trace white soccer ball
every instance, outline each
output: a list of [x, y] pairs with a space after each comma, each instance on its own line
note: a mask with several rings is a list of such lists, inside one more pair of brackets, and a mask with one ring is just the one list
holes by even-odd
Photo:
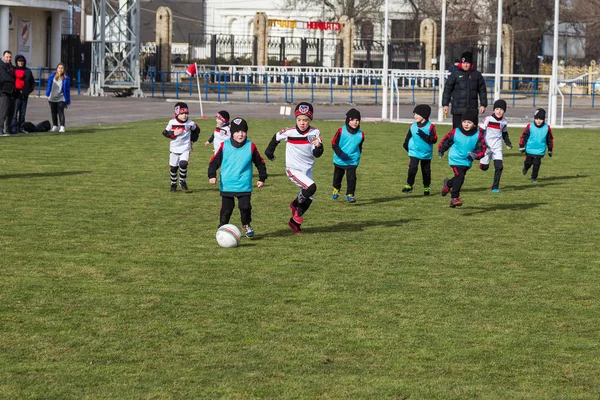
[[221, 247], [226, 248], [231, 248], [236, 247], [239, 245], [241, 237], [241, 233], [239, 229], [235, 225], [231, 224], [227, 224], [220, 227], [219, 228], [216, 233], [216, 238], [217, 242]]

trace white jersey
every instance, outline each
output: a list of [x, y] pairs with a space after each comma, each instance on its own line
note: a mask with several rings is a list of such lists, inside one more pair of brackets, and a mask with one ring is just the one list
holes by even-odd
[[193, 120], [189, 120], [182, 122], [173, 117], [168, 123], [165, 129], [168, 131], [173, 131], [177, 128], [184, 128], [185, 132], [171, 140], [170, 147], [170, 152], [177, 154], [181, 154], [184, 152], [191, 150], [191, 130], [196, 129], [196, 125]]
[[221, 146], [221, 144], [230, 139], [231, 135], [230, 132], [230, 128], [229, 126], [225, 126], [223, 127], [216, 127], [213, 136], [214, 153], [216, 154], [219, 149]]
[[286, 141], [286, 168], [298, 171], [309, 176], [312, 176], [312, 168], [314, 164], [315, 158], [312, 151], [316, 148], [311, 142], [316, 136], [322, 144], [321, 132], [316, 128], [310, 127], [308, 131], [303, 134], [299, 132], [295, 127], [290, 127], [279, 131], [276, 135], [276, 141]]
[[502, 145], [503, 135], [507, 133], [507, 122], [505, 118], [498, 120], [495, 116], [491, 115], [485, 118], [480, 125], [480, 129], [484, 131], [485, 143], [487, 148], [492, 152], [502, 152]]

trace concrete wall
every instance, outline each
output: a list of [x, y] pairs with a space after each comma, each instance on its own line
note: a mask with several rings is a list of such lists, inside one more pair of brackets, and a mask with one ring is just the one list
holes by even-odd
[[[20, 7], [11, 7], [14, 23], [14, 29], [9, 30], [9, 37], [10, 49], [13, 54], [13, 61], [18, 52], [17, 46], [18, 44], [18, 23], [19, 19], [31, 19], [32, 37], [31, 59], [27, 59], [27, 63], [28, 67], [48, 67], [47, 62], [47, 19], [51, 17], [51, 12], [32, 8]], [[56, 44], [60, 47], [60, 43]]]

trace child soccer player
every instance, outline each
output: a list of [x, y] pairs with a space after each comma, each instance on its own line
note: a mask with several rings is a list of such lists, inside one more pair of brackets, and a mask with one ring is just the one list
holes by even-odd
[[231, 139], [224, 142], [210, 160], [208, 170], [209, 184], [216, 184], [216, 172], [220, 167], [220, 192], [222, 199], [219, 227], [229, 223], [235, 204], [234, 198], [237, 196], [243, 230], [248, 238], [253, 238], [255, 234], [250, 224], [252, 220], [251, 216], [252, 170], [252, 162], [257, 168], [259, 173], [258, 188], [262, 188], [267, 178], [266, 165], [255, 144], [247, 139], [248, 127], [247, 122], [241, 118], [235, 118], [231, 124]]
[[537, 182], [539, 170], [541, 165], [541, 161], [544, 156], [546, 151], [546, 146], [548, 149], [548, 156], [552, 158], [554, 145], [552, 132], [550, 126], [545, 123], [546, 111], [540, 108], [535, 111], [534, 116], [534, 126], [528, 124], [521, 136], [519, 146], [519, 151], [526, 154], [524, 163], [524, 167], [522, 171], [523, 175], [526, 175], [529, 168], [533, 165], [531, 177], [532, 182]]
[[214, 155], [218, 151], [222, 143], [230, 139], [231, 136], [229, 124], [230, 115], [227, 111], [223, 110], [216, 113], [216, 127], [213, 133], [203, 145], [207, 146], [211, 143], [213, 143], [214, 149]]
[[344, 175], [346, 174], [347, 182], [346, 198], [349, 203], [354, 203], [356, 200], [354, 196], [357, 180], [356, 171], [359, 164], [362, 152], [362, 146], [364, 142], [364, 133], [360, 128], [361, 113], [357, 110], [353, 108], [347, 112], [345, 125], [338, 129], [332, 141], [332, 147], [334, 151], [333, 160], [334, 165], [333, 184], [333, 193], [332, 197], [335, 201], [338, 197]]
[[494, 102], [493, 110], [493, 114], [485, 118], [480, 128], [484, 135], [487, 152], [480, 161], [479, 168], [484, 171], [488, 171], [491, 158], [494, 162], [495, 169], [494, 178], [491, 190], [495, 193], [500, 193], [499, 185], [503, 169], [503, 156], [502, 141], [503, 139], [508, 149], [512, 149], [512, 145], [508, 135], [507, 126], [507, 122], [504, 116], [507, 106], [506, 101], [500, 99]]
[[424, 195], [429, 197], [431, 189], [430, 187], [431, 181], [431, 162], [433, 151], [433, 146], [437, 141], [437, 136], [435, 127], [429, 120], [431, 113], [431, 106], [424, 104], [420, 104], [415, 107], [413, 111], [415, 121], [408, 130], [403, 146], [408, 153], [409, 157], [409, 162], [407, 182], [402, 192], [407, 194], [412, 193], [416, 175], [418, 171], [419, 161], [421, 164], [422, 175], [424, 188]]
[[199, 139], [200, 129], [192, 120], [189, 120], [189, 112], [187, 104], [182, 102], [177, 102], [174, 108], [174, 113], [175, 117], [169, 121], [163, 133], [164, 136], [171, 139], [170, 148], [170, 158], [169, 162], [170, 168], [170, 192], [176, 192], [177, 188], [178, 169], [179, 171], [179, 182], [182, 190], [185, 192], [189, 191], [186, 181], [187, 175], [187, 167], [189, 163], [190, 152], [194, 143]]
[[486, 150], [483, 134], [477, 128], [477, 122], [478, 116], [476, 110], [467, 110], [462, 116], [461, 127], [454, 128], [443, 138], [438, 147], [438, 154], [441, 160], [444, 153], [449, 150], [448, 158], [448, 162], [454, 173], [454, 177], [450, 179], [444, 179], [441, 195], [446, 196], [451, 191], [452, 198], [449, 207], [454, 208], [463, 204], [460, 195], [460, 190], [464, 182], [466, 173], [470, 168], [474, 160], [482, 158]]
[[306, 102], [301, 102], [295, 107], [296, 126], [283, 129], [274, 135], [266, 150], [265, 154], [269, 160], [275, 160], [274, 152], [279, 142], [286, 141], [286, 173], [289, 179], [300, 188], [300, 192], [290, 205], [292, 216], [287, 224], [296, 233], [302, 233], [301, 226], [303, 222], [303, 216], [311, 205], [317, 187], [312, 178], [314, 161], [323, 154], [323, 148], [320, 130], [310, 126], [313, 116], [313, 106]]

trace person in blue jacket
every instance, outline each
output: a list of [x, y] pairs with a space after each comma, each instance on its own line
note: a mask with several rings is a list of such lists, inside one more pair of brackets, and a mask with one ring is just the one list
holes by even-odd
[[451, 198], [450, 207], [454, 208], [463, 204], [460, 194], [460, 190], [464, 182], [465, 176], [467, 172], [471, 167], [474, 160], [480, 159], [486, 154], [486, 149], [483, 132], [478, 129], [478, 117], [477, 110], [467, 110], [462, 116], [461, 127], [454, 128], [443, 138], [438, 147], [438, 154], [441, 159], [446, 151], [448, 151], [448, 162], [454, 173], [454, 177], [450, 179], [444, 179], [441, 195], [446, 196], [451, 190]]
[[542, 108], [535, 110], [534, 117], [534, 125], [528, 124], [522, 133], [520, 140], [519, 149], [521, 153], [526, 153], [523, 170], [522, 171], [523, 175], [526, 175], [529, 169], [533, 166], [531, 177], [533, 183], [537, 182], [539, 170], [541, 165], [541, 161], [546, 153], [546, 147], [548, 150], [548, 156], [552, 158], [554, 146], [553, 135], [550, 126], [545, 122], [546, 116], [546, 111]]
[[333, 179], [333, 193], [332, 198], [335, 200], [339, 198], [339, 193], [344, 175], [346, 175], [347, 186], [346, 191], [346, 200], [350, 203], [356, 202], [355, 193], [357, 180], [356, 171], [359, 164], [362, 152], [362, 146], [364, 142], [364, 132], [360, 129], [361, 113], [357, 110], [353, 108], [347, 112], [345, 125], [338, 129], [332, 141], [334, 170]]
[[56, 71], [51, 74], [48, 80], [46, 94], [50, 105], [52, 121], [52, 125], [51, 132], [59, 132], [63, 133], [66, 131], [65, 124], [65, 116], [64, 111], [71, 102], [70, 99], [70, 78], [66, 73], [66, 69], [64, 63], [59, 63], [56, 68]]
[[418, 171], [419, 161], [421, 164], [422, 175], [424, 188], [424, 195], [429, 197], [431, 190], [431, 162], [433, 150], [433, 146], [437, 141], [437, 136], [435, 127], [429, 120], [431, 113], [431, 106], [424, 104], [420, 104], [415, 107], [413, 111], [415, 121], [410, 127], [406, 136], [403, 147], [408, 152], [409, 158], [409, 162], [407, 182], [402, 192], [407, 194], [412, 193], [416, 175]]
[[243, 230], [248, 238], [252, 238], [256, 235], [250, 224], [252, 220], [251, 214], [252, 172], [252, 162], [257, 167], [259, 174], [257, 187], [262, 188], [268, 175], [264, 159], [260, 154], [255, 144], [247, 139], [248, 127], [246, 120], [237, 117], [230, 123], [231, 138], [223, 143], [210, 160], [208, 168], [209, 184], [216, 184], [216, 172], [220, 167], [220, 192], [222, 199], [219, 227], [229, 223], [235, 204], [235, 200], [237, 196]]

